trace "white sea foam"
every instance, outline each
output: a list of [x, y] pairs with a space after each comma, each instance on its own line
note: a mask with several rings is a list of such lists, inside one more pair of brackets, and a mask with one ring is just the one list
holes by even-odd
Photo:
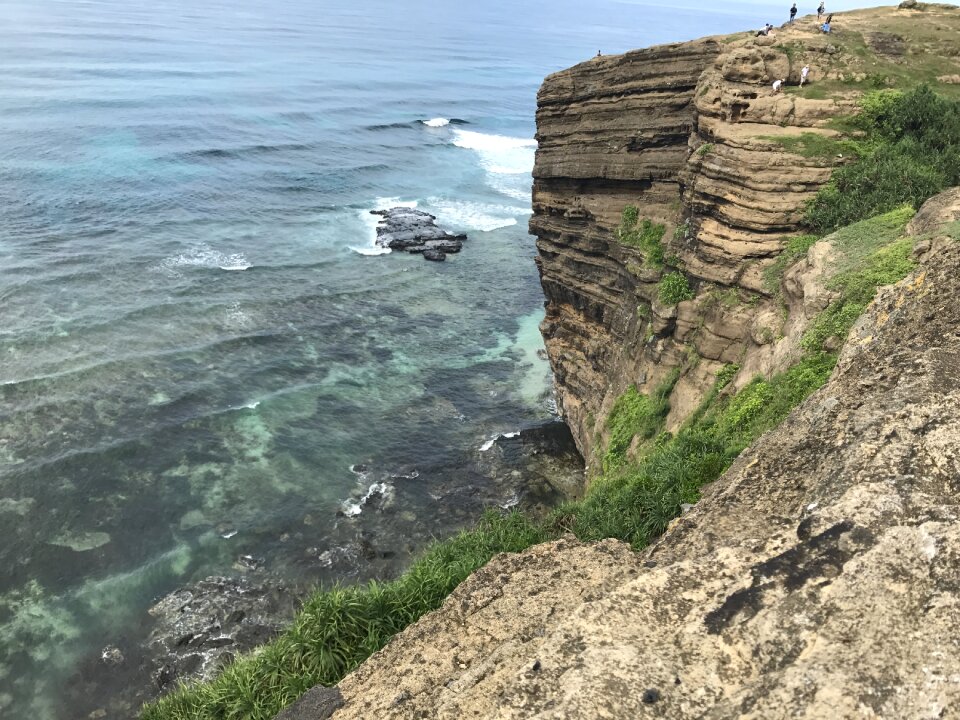
[[446, 228], [467, 231], [488, 231], [518, 225], [518, 216], [528, 215], [531, 211], [524, 207], [482, 203], [467, 201], [453, 201], [438, 197], [428, 198], [425, 204], [426, 209], [437, 216], [440, 225]]
[[439, 117], [428, 120], [421, 120], [422, 124], [429, 127], [436, 128], [443, 127], [449, 125], [450, 120], [446, 118]]
[[493, 173], [500, 174], [527, 174], [532, 171], [537, 144], [535, 140], [465, 130], [457, 128], [453, 130], [454, 137], [452, 143], [457, 146], [477, 152], [484, 168]]
[[498, 439], [504, 438], [507, 439], [516, 437], [520, 435], [520, 431], [512, 431], [514, 432], [501, 433], [497, 433], [494, 437], [483, 443], [479, 449], [480, 452], [485, 452], [491, 449]]
[[455, 128], [452, 143], [456, 146], [474, 151], [479, 157], [481, 165], [486, 171], [488, 184], [499, 192], [516, 199], [529, 201], [530, 174], [533, 168], [535, 152], [537, 145], [536, 140], [493, 134], [482, 133]]
[[226, 254], [205, 244], [200, 244], [184, 253], [162, 260], [155, 269], [174, 277], [181, 277], [183, 269], [192, 267], [203, 268], [214, 268], [231, 271], [248, 269], [252, 265], [243, 253]]
[[376, 229], [381, 216], [371, 214], [371, 210], [383, 210], [395, 207], [407, 207], [414, 208], [418, 206], [418, 201], [404, 201], [396, 197], [380, 197], [375, 200], [372, 207], [359, 211], [359, 217], [365, 229], [365, 235], [368, 240], [368, 244], [363, 246], [350, 246], [350, 250], [364, 256], [375, 256], [387, 254], [392, 251], [388, 248], [376, 245]]
[[358, 500], [346, 500], [341, 505], [341, 509], [344, 515], [348, 517], [353, 517], [359, 515], [362, 511], [365, 505], [375, 496], [380, 495], [387, 501], [393, 496], [394, 490], [393, 486], [385, 482], [379, 482], [371, 485], [363, 496]]

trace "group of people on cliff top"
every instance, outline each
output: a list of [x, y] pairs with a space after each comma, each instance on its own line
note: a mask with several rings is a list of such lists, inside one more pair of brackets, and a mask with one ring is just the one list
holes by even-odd
[[[825, 2], [821, 1], [817, 9], [817, 20], [820, 30], [825, 33], [831, 33], [831, 28], [832, 14], [826, 16], [826, 20], [821, 22], [825, 13]], [[757, 37], [764, 36], [771, 36], [774, 29], [772, 24], [766, 23], [756, 34]], [[794, 2], [790, 9], [789, 14], [790, 18], [787, 24], [792, 24], [795, 20], [798, 11], [797, 4]]]

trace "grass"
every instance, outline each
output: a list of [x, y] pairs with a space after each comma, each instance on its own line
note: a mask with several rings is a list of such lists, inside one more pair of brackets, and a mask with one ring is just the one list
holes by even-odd
[[662, 245], [662, 240], [666, 231], [665, 225], [653, 223], [650, 219], [640, 219], [638, 209], [632, 205], [624, 208], [621, 217], [621, 224], [617, 231], [617, 238], [622, 244], [637, 248], [643, 253], [645, 262], [654, 267], [662, 267], [664, 263], [664, 249]]
[[520, 551], [549, 537], [546, 530], [521, 514], [487, 513], [475, 529], [433, 546], [399, 579], [386, 583], [374, 583], [348, 588], [334, 588], [314, 594], [304, 605], [291, 625], [282, 635], [259, 650], [238, 659], [213, 681], [182, 687], [143, 709], [140, 720], [268, 720], [315, 684], [333, 685], [384, 644], [395, 634], [438, 606], [460, 582], [498, 553]]
[[816, 317], [801, 341], [801, 346], [810, 351], [820, 351], [840, 344], [847, 335], [850, 329], [875, 296], [877, 288], [897, 282], [914, 269], [915, 264], [911, 257], [913, 243], [912, 239], [902, 239], [876, 250], [862, 260], [858, 267], [838, 273], [828, 283], [829, 288], [839, 291], [840, 296]]
[[796, 405], [828, 379], [836, 361], [836, 355], [817, 352], [806, 357], [790, 369], [768, 380], [757, 378], [732, 398], [713, 393], [698, 414], [674, 435], [661, 433], [642, 457], [597, 479], [584, 500], [563, 505], [552, 513], [551, 522], [556, 529], [574, 532], [579, 539], [586, 541], [615, 537], [639, 550], [664, 531], [671, 520], [679, 515], [683, 504], [697, 502], [701, 488], [721, 475], [743, 449], [763, 433], [779, 424]]
[[668, 398], [679, 376], [679, 370], [675, 370], [649, 397], [640, 393], [633, 384], [616, 400], [608, 416], [606, 425], [609, 435], [607, 449], [602, 462], [603, 470], [607, 472], [622, 465], [634, 438], [638, 437], [642, 440], [646, 440], [654, 436], [659, 430], [670, 408]]

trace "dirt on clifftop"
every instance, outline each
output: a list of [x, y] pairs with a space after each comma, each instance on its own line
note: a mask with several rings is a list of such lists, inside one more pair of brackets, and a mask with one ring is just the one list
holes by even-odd
[[902, 282], [882, 291], [852, 331], [832, 380], [747, 451], [657, 543], [639, 555], [612, 539], [589, 546], [565, 539], [515, 555], [498, 557], [456, 589], [441, 608], [407, 629], [339, 685], [345, 703], [333, 719], [444, 718], [872, 718], [924, 719], [960, 717], [960, 305], [960, 246], [938, 222], [957, 218], [960, 194], [954, 190], [921, 211], [925, 236], [917, 245], [920, 267]]

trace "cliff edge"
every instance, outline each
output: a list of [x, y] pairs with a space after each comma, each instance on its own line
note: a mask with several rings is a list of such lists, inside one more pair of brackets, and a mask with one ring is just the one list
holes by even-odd
[[639, 554], [614, 539], [590, 545], [567, 538], [514, 555], [500, 555], [460, 586], [439, 609], [404, 631], [339, 685], [345, 704], [332, 718], [732, 718], [948, 718], [960, 716], [960, 388], [960, 243], [945, 235], [945, 222], [955, 237], [960, 210], [960, 188], [931, 200], [907, 230], [924, 238], [916, 246], [920, 267], [899, 284], [883, 289], [851, 333], [833, 377], [778, 428], [757, 441], [656, 544]]

